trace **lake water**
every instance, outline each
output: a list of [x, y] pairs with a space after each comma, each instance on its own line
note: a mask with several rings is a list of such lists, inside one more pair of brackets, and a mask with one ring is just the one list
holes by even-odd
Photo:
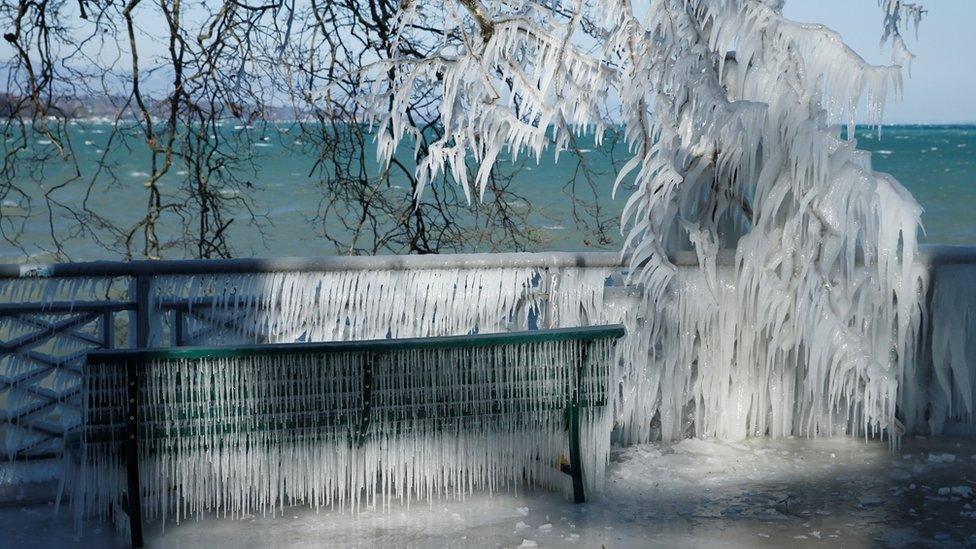
[[[976, 245], [976, 126], [886, 126], [879, 137], [873, 128], [857, 129], [858, 146], [872, 152], [875, 169], [892, 174], [908, 188], [924, 208], [922, 242]], [[275, 127], [267, 140], [253, 139], [254, 163], [239, 176], [253, 183], [257, 211], [269, 221], [262, 233], [243, 220], [231, 226], [230, 241], [236, 256], [311, 256], [337, 253], [335, 247], [315, 234], [310, 219], [315, 217], [322, 196], [314, 177], [308, 176], [315, 159], [312, 153], [285, 152], [283, 143], [290, 138], [288, 128]], [[619, 231], [613, 231], [614, 240], [601, 246], [593, 237], [575, 226], [564, 186], [571, 179], [577, 164], [566, 154], [556, 164], [548, 154], [541, 163], [527, 165], [516, 177], [513, 186], [533, 206], [532, 220], [546, 239], [534, 248], [565, 251], [619, 249]], [[133, 223], [145, 212], [147, 158], [135, 152], [110, 155], [117, 181], [100, 181], [88, 199], [91, 209], [124, 223]], [[0, 211], [4, 231], [22, 230], [19, 240], [26, 252], [0, 240], [0, 261], [50, 260], [47, 213], [41, 207], [25, 218], [22, 199], [10, 194], [1, 200]], [[614, 200], [610, 198], [613, 176], [611, 153], [619, 161], [627, 157], [624, 145], [597, 147], [588, 138], [580, 142], [587, 163], [599, 176], [596, 190], [609, 218], [617, 219], [627, 197], [626, 189]], [[108, 124], [80, 123], [71, 129], [84, 178], [92, 178], [112, 128]], [[59, 236], [68, 237], [66, 250], [73, 261], [119, 257], [89, 238], [69, 238], [77, 230], [76, 221], [55, 216], [54, 227]], [[76, 182], [59, 191], [58, 199], [66, 204], [81, 204], [85, 186]], [[65, 167], [57, 161], [46, 162], [41, 180], [49, 186], [65, 177]], [[178, 187], [184, 174], [176, 167], [161, 183], [164, 192]], [[183, 221], [172, 216], [163, 219], [162, 234], [177, 234]], [[35, 205], [44, 185], [32, 182], [24, 184], [34, 193]], [[268, 133], [268, 129], [249, 129], [225, 125], [223, 131], [244, 131]], [[166, 258], [181, 257], [189, 253], [177, 248], [166, 251]], [[40, 138], [32, 146], [40, 150], [51, 145]], [[403, 189], [403, 201], [409, 201], [409, 193]], [[491, 251], [473, 247], [462, 251]]]

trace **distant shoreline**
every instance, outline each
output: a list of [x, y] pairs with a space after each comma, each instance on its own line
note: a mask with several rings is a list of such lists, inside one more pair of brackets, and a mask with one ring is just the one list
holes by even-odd
[[[79, 117], [71, 117], [65, 118], [49, 116], [45, 119], [50, 121], [61, 120], [76, 124], [116, 125], [121, 122], [142, 124], [143, 119], [130, 116], [126, 116], [117, 118], [109, 116]], [[236, 117], [216, 118], [217, 125], [223, 125], [232, 123], [246, 126], [240, 129], [253, 129], [254, 125], [265, 124], [282, 125], [315, 122], [315, 118], [302, 119], [298, 118], [292, 119], [258, 119], [246, 121]], [[936, 129], [969, 128], [976, 127], [976, 121], [969, 122], [935, 123], [920, 122], [916, 123], [882, 123], [881, 128], [894, 128], [909, 129], [913, 128]], [[865, 123], [857, 123], [856, 129], [872, 128], [877, 127], [873, 124]], [[19, 121], [25, 123], [32, 122], [30, 117], [20, 117]], [[153, 123], [166, 122], [163, 118], [153, 117]], [[348, 124], [371, 125], [367, 122], [346, 122]], [[7, 121], [14, 120], [9, 117], [0, 116], [0, 121]], [[618, 125], [607, 125], [608, 129], [620, 127]], [[838, 125], [837, 128], [844, 128], [844, 125]]]

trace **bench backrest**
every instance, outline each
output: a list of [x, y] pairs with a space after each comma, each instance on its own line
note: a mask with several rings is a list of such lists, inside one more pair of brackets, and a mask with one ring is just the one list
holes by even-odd
[[475, 488], [496, 489], [523, 481], [550, 486], [559, 484], [552, 465], [567, 447], [566, 415], [577, 414], [587, 426], [604, 421], [610, 389], [613, 341], [624, 334], [621, 326], [594, 327], [418, 339], [95, 352], [88, 356], [85, 374], [83, 453], [85, 507], [96, 512], [115, 498], [124, 482], [121, 443], [137, 440], [143, 505], [149, 519], [172, 512], [181, 517], [209, 509], [239, 514], [300, 502], [316, 505], [374, 504], [392, 499], [424, 499], [451, 491], [462, 493]]

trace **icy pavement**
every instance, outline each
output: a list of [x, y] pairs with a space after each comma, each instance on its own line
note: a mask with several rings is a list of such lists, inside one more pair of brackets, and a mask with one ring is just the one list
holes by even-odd
[[[241, 520], [211, 519], [167, 525], [164, 533], [158, 524], [147, 525], [148, 547], [482, 547], [632, 547], [665, 546], [700, 547], [808, 546], [825, 545], [844, 547], [976, 547], [976, 438], [908, 439], [900, 451], [890, 452], [884, 444], [839, 438], [815, 440], [796, 439], [731, 442], [688, 440], [672, 445], [654, 444], [615, 450], [608, 474], [607, 492], [602, 499], [578, 507], [555, 494], [539, 492], [469, 496], [463, 501], [452, 500], [351, 514], [294, 507], [276, 517], [252, 517]], [[77, 538], [67, 513], [54, 517], [50, 506], [0, 508], [0, 545], [12, 547], [90, 547], [125, 546], [107, 525], [90, 524], [83, 537]]]

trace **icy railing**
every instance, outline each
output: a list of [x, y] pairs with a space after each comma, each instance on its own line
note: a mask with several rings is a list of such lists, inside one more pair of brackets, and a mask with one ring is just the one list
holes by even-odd
[[506, 331], [539, 327], [567, 327], [595, 323], [614, 296], [627, 297], [627, 290], [603, 291], [607, 283], [621, 285], [621, 260], [617, 253], [520, 253], [401, 256], [68, 263], [48, 265], [0, 265], [0, 450], [8, 459], [40, 459], [60, 456], [64, 435], [80, 424], [78, 401], [82, 360], [88, 351], [101, 348], [372, 339], [391, 337], [420, 337]]
[[[623, 260], [615, 253], [515, 253], [421, 256], [333, 257], [309, 259], [100, 262], [36, 266], [0, 265], [0, 444], [5, 458], [26, 459], [59, 456], [64, 434], [78, 426], [79, 367], [86, 351], [98, 348], [421, 337], [606, 323], [625, 323], [629, 336], [618, 346], [617, 369], [619, 392], [614, 405], [616, 440], [630, 442], [695, 435], [727, 437], [828, 434], [809, 425], [837, 425], [840, 432], [858, 432], [850, 412], [858, 403], [837, 403], [829, 410], [814, 409], [810, 393], [821, 389], [806, 387], [787, 363], [776, 373], [736, 362], [734, 340], [720, 346], [722, 305], [709, 302], [704, 279], [693, 254], [672, 258], [681, 268], [666, 308], [656, 313], [664, 319], [651, 334], [639, 314], [640, 288], [626, 286]], [[974, 381], [976, 377], [976, 291], [976, 248], [923, 247], [920, 259], [929, 273], [927, 312], [919, 329], [922, 348], [914, 379], [899, 380], [899, 413], [903, 431], [932, 433], [974, 431]], [[728, 274], [734, 257], [720, 253], [719, 282], [734, 285]], [[824, 423], [821, 416], [843, 416], [843, 405], [848, 416]], [[709, 349], [729, 356], [705, 356], [700, 349]]]

